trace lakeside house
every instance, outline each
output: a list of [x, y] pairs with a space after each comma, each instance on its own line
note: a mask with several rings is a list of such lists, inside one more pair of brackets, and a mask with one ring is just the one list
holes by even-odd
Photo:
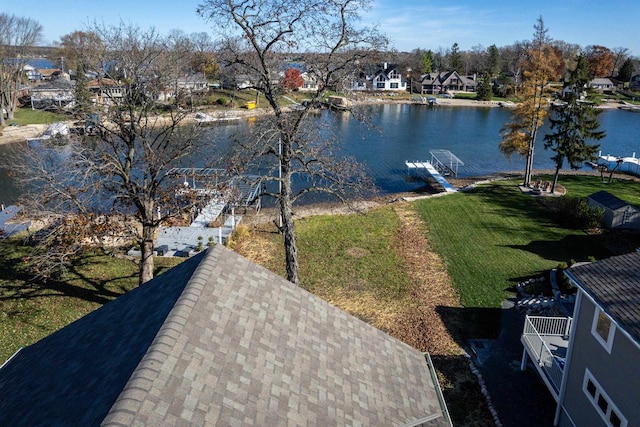
[[637, 362], [640, 358], [640, 251], [572, 267], [564, 272], [571, 284], [577, 288], [577, 294], [573, 310], [570, 317], [555, 317], [527, 316], [521, 340], [524, 345], [522, 370], [529, 358], [557, 403], [554, 426], [586, 426], [628, 427], [640, 425], [640, 408], [637, 395], [640, 390], [640, 367]]
[[403, 78], [398, 66], [397, 65], [384, 62], [372, 77], [368, 78], [368, 89], [375, 91], [407, 91], [406, 81]]
[[156, 425], [364, 425], [452, 426], [430, 357], [220, 245], [215, 245], [32, 345], [21, 349], [0, 368], [0, 425], [103, 425], [107, 426]]
[[615, 90], [616, 86], [611, 79], [607, 78], [594, 78], [589, 82], [589, 86], [593, 89], [598, 92], [602, 92], [611, 91]]
[[477, 83], [474, 76], [472, 77], [461, 76], [457, 71], [446, 71], [438, 73], [426, 73], [421, 78], [421, 94], [435, 94], [444, 93], [450, 91], [454, 91], [475, 92], [477, 88]]

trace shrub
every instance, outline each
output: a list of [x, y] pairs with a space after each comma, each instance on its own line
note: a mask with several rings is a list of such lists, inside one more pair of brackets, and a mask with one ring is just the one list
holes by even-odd
[[589, 206], [585, 198], [566, 196], [559, 198], [557, 215], [559, 224], [564, 227], [576, 229], [587, 229], [600, 227], [605, 211], [601, 208]]
[[216, 100], [216, 104], [224, 106], [228, 104], [229, 100], [223, 97], [221, 97]]

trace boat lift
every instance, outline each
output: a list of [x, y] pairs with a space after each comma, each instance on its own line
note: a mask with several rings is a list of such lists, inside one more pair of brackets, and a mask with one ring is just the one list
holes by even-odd
[[458, 170], [459, 166], [464, 166], [464, 163], [452, 153], [448, 150], [442, 149], [435, 149], [428, 152], [431, 154], [431, 159], [430, 163], [444, 176], [452, 175], [457, 178]]

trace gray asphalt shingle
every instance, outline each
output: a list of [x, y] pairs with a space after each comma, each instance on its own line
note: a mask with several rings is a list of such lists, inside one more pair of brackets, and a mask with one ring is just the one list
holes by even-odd
[[618, 322], [618, 324], [634, 338], [640, 344], [640, 252], [631, 253], [573, 267], [567, 272], [580, 283], [582, 289], [594, 299], [602, 309]]
[[[50, 407], [58, 407], [60, 419], [76, 425], [144, 426], [151, 425], [450, 425], [445, 418], [425, 355], [217, 244], [204, 254], [195, 257], [36, 344], [25, 349], [0, 372], [0, 422], [27, 416], [39, 421]], [[46, 379], [34, 393], [30, 388], [38, 377]], [[45, 394], [49, 392], [49, 399], [33, 405], [34, 398]], [[51, 373], [66, 364], [75, 366], [73, 370]], [[63, 362], [58, 360], [59, 350], [68, 342]], [[32, 383], [22, 384], [21, 372], [31, 377]], [[68, 396], [68, 388], [79, 389], [71, 400]], [[94, 384], [90, 391], [84, 389], [89, 382]], [[170, 312], [160, 306], [172, 305]]]

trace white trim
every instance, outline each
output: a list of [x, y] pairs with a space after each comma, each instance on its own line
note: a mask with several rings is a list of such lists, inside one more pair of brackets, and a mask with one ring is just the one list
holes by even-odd
[[[583, 381], [582, 389], [586, 396], [588, 401], [591, 402], [594, 407], [605, 423], [609, 427], [616, 427], [610, 421], [611, 413], [614, 412], [621, 422], [619, 427], [627, 427], [627, 420], [609, 396], [603, 389], [587, 367], [585, 369], [585, 373]], [[588, 380], [589, 381], [594, 384], [596, 388], [594, 397], [587, 389]], [[601, 397], [607, 404], [607, 411], [603, 412], [602, 408], [597, 404]]]
[[[610, 316], [605, 313], [601, 308], [595, 305], [594, 313], [592, 322], [591, 333], [596, 339], [604, 348], [610, 355], [611, 353], [614, 339], [615, 335], [616, 325], [613, 321]], [[600, 318], [600, 314], [606, 317], [609, 322], [609, 327], [608, 336], [606, 340], [597, 332], [597, 328], [598, 322]]]

